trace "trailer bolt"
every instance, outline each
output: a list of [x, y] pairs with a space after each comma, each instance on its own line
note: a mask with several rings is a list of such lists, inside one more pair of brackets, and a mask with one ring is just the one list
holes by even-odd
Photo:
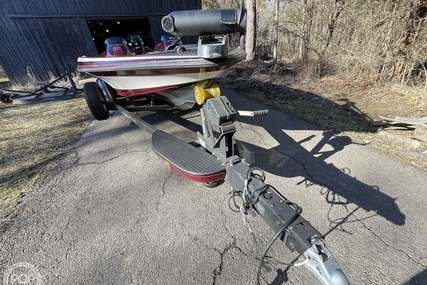
[[273, 194], [270, 192], [266, 192], [266, 194], [265, 192], [263, 196], [265, 197], [263, 198], [270, 199], [273, 197]]

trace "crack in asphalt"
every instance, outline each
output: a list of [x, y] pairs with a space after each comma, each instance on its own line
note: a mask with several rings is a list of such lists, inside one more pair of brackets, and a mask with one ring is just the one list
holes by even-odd
[[[241, 129], [245, 129], [250, 131], [257, 135], [260, 139], [259, 138], [259, 142], [258, 146], [260, 144], [264, 145], [268, 145], [265, 141], [263, 136], [257, 131], [255, 129], [251, 128], [254, 125], [249, 125], [247, 123], [243, 123], [239, 121], [236, 121]], [[244, 124], [248, 125], [249, 126], [244, 126]]]
[[[60, 237], [61, 242], [65, 244], [66, 243], [64, 237], [65, 232], [67, 231], [69, 226], [71, 222], [71, 220], [69, 219], [66, 224], [64, 228], [61, 232]], [[68, 245], [65, 250], [64, 256], [65, 260], [68, 260], [68, 255], [70, 250], [72, 246], [72, 241], [70, 241], [69, 240]]]
[[218, 252], [220, 255], [220, 263], [218, 267], [214, 269], [213, 276], [213, 283], [211, 284], [215, 285], [217, 281], [217, 279], [221, 274], [223, 268], [224, 262], [224, 257], [225, 255], [229, 250], [236, 249], [240, 252], [246, 256], [246, 255], [236, 244], [236, 240], [233, 236], [233, 242], [228, 244], [225, 248], [221, 251], [215, 248], [214, 250]]
[[140, 209], [137, 220], [135, 221], [135, 225], [138, 225], [142, 227], [144, 226], [148, 219], [144, 219], [144, 221], [145, 222], [141, 223], [142, 218], [146, 216], [144, 215], [143, 214], [144, 210], [143, 203], [141, 200], [139, 203], [141, 205], [140, 208]]
[[220, 264], [214, 269], [213, 274], [213, 283], [211, 284], [215, 285], [217, 281], [217, 278], [221, 275], [223, 267], [224, 261], [224, 257], [225, 255], [229, 250], [236, 249], [246, 257], [248, 256], [248, 254], [242, 250], [238, 245], [237, 247], [237, 240], [231, 232], [227, 225], [227, 216], [224, 212], [223, 208], [220, 208], [220, 212], [224, 222], [224, 227], [225, 229], [232, 239], [232, 242], [227, 245], [222, 251], [216, 248], [213, 249], [216, 251], [220, 254]]
[[[347, 206], [348, 202], [341, 202], [336, 205], [342, 206], [349, 215], [346, 219], [347, 221], [350, 216], [353, 216], [357, 222], [358, 222], [371, 233], [379, 240], [385, 245], [397, 251], [402, 253], [415, 263], [421, 267], [427, 268], [427, 264], [422, 263], [408, 253], [401, 249], [397, 248], [386, 241], [382, 238], [370, 228], [360, 219], [355, 215], [355, 211], [350, 212]], [[304, 163], [300, 161], [294, 157], [277, 149], [278, 148], [272, 148], [276, 151], [284, 156], [292, 159], [303, 167], [306, 175], [311, 183], [323, 187], [327, 189], [327, 191], [331, 191], [336, 193], [332, 188], [325, 184], [318, 181], [312, 176], [311, 177], [310, 172], [306, 167], [310, 163]], [[342, 197], [339, 194], [338, 197]]]
[[170, 171], [169, 175], [165, 179], [164, 183], [162, 185], [162, 193], [157, 200], [155, 204], [156, 205], [155, 208], [158, 213], [159, 211], [159, 209], [158, 208], [160, 204], [160, 202], [164, 197], [166, 193], [165, 192], [165, 187], [166, 185], [173, 173], [173, 171]]
[[125, 155], [135, 153], [139, 153], [144, 151], [126, 151], [124, 152], [119, 154], [113, 157], [109, 158], [108, 159], [96, 162], [95, 161], [89, 162], [77, 163], [76, 166], [96, 165], [98, 165], [103, 164], [109, 162], [110, 162], [119, 158]]
[[[248, 224], [246, 224], [242, 221], [245, 233], [248, 233], [252, 235], [251, 240], [255, 242], [254, 243], [253, 245], [249, 245], [248, 243], [249, 249], [253, 250], [253, 248], [254, 246], [259, 247], [250, 254], [255, 254], [256, 256], [256, 251], [261, 249], [258, 244], [253, 232], [250, 230], [249, 220], [245, 220]], [[224, 219], [224, 226], [226, 230], [232, 239], [235, 241], [237, 240], [231, 232], [227, 225], [227, 216], [224, 212], [222, 208], [221, 209], [220, 211]], [[246, 257], [251, 255], [242, 250], [240, 247], [239, 249]], [[242, 218], [240, 215], [239, 218]], [[241, 213], [238, 214], [241, 215]], [[246, 216], [245, 219], [247, 219]]]
[[274, 147], [273, 150], [274, 150], [280, 154], [293, 160], [302, 166], [307, 177], [309, 177], [309, 182], [312, 182], [310, 183], [315, 184], [330, 189], [328, 186], [323, 184], [319, 182], [313, 177], [310, 175], [310, 171], [307, 169], [307, 165], [313, 164], [311, 163], [305, 163], [299, 160], [293, 156], [286, 153], [278, 149], [278, 147]]
[[377, 234], [370, 228], [364, 223], [361, 221], [355, 216], [355, 217], [358, 221], [358, 222], [362, 224], [364, 228], [365, 228], [370, 232], [384, 244], [389, 247], [396, 251], [403, 253], [406, 256], [416, 264], [425, 269], [427, 268], [427, 264], [422, 263], [405, 251], [394, 246], [390, 244]]

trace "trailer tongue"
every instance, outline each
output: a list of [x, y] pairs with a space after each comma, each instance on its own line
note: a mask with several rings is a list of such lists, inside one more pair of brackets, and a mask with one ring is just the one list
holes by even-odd
[[[152, 134], [151, 142], [153, 151], [172, 169], [184, 177], [197, 182], [202, 182], [209, 187], [215, 186], [226, 177], [233, 191], [230, 197], [239, 211], [245, 215], [250, 214], [261, 217], [275, 234], [262, 254], [258, 269], [258, 285], [264, 260], [272, 244], [277, 240], [281, 240], [291, 252], [297, 252], [303, 260], [300, 264], [304, 266], [316, 276], [323, 285], [342, 285], [349, 284], [348, 280], [326, 245], [323, 236], [307, 221], [301, 216], [302, 210], [297, 204], [288, 200], [272, 186], [264, 183], [264, 175], [260, 175], [258, 168], [254, 168], [237, 155], [236, 143], [233, 137], [236, 130], [234, 123], [238, 114], [249, 115], [266, 115], [268, 110], [252, 111], [236, 111], [225, 96], [208, 99], [201, 110], [203, 134], [198, 132], [199, 143], [187, 143], [165, 132], [157, 129], [117, 104], [117, 110], [133, 121], [136, 125]], [[219, 134], [214, 134], [213, 128], [219, 129]], [[240, 200], [240, 204], [236, 204], [236, 198]]]

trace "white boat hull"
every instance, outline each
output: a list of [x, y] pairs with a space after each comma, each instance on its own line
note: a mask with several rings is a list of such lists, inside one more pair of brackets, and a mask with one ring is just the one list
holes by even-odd
[[106, 82], [115, 89], [120, 90], [130, 90], [149, 89], [153, 89], [164, 86], [164, 87], [169, 86], [173, 87], [195, 83], [206, 80], [220, 77], [224, 74], [225, 70], [218, 70], [220, 71], [206, 72], [192, 73], [186, 74], [168, 75], [146, 76], [99, 76], [97, 77]]
[[223, 76], [224, 72], [233, 65], [244, 59], [245, 55], [244, 51], [240, 49], [236, 49], [232, 51], [226, 56], [219, 58], [209, 59], [197, 56], [197, 46], [191, 46], [186, 48], [184, 52], [173, 51], [159, 52], [135, 56], [111, 57], [80, 57], [78, 60], [78, 70], [92, 75], [106, 82], [122, 96], [134, 96], [147, 94], [191, 84]]

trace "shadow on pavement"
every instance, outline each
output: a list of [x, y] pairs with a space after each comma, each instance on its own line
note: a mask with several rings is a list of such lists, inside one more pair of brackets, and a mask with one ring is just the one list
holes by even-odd
[[414, 276], [408, 281], [403, 284], [404, 285], [419, 285], [426, 284], [427, 280], [427, 268], [420, 272], [420, 273], [415, 276]]
[[[280, 112], [272, 112], [268, 115], [255, 118], [239, 117], [238, 121], [261, 127], [272, 137], [276, 140], [278, 145], [271, 149], [267, 149], [248, 142], [238, 142], [241, 156], [248, 160], [248, 162], [255, 165], [268, 172], [281, 177], [303, 177], [299, 183], [309, 187], [313, 185], [318, 185], [322, 187], [321, 194], [323, 194], [327, 203], [334, 205], [340, 205], [353, 204], [362, 209], [369, 212], [371, 211], [397, 225], [405, 225], [405, 216], [400, 210], [394, 198], [388, 196], [375, 185], [368, 185], [351, 176], [351, 169], [340, 169], [324, 160], [339, 152], [352, 143], [348, 137], [337, 137], [331, 132], [324, 131], [320, 138], [315, 139], [319, 142], [310, 150], [303, 147], [302, 143], [312, 140], [317, 135], [310, 135], [297, 142], [290, 136], [285, 131], [303, 131], [312, 130], [319, 134], [318, 129], [309, 124]], [[201, 126], [182, 117], [189, 117], [189, 111], [170, 111], [149, 114], [143, 118], [153, 125], [165, 120], [170, 120], [194, 132], [201, 131]], [[348, 218], [351, 214], [339, 220], [330, 220], [332, 230], [346, 222], [349, 222]], [[238, 99], [228, 98], [236, 109], [245, 109], [240, 107]]]
[[[273, 130], [269, 125], [262, 125], [267, 131], [280, 144], [272, 149], [267, 149], [245, 142], [240, 142], [243, 147], [242, 156], [248, 159], [252, 163], [266, 171], [282, 177], [302, 177], [302, 180], [297, 184], [303, 184], [308, 188], [313, 185], [318, 185], [322, 187], [321, 194], [325, 195], [325, 200], [330, 204], [348, 204], [352, 203], [367, 211], [372, 211], [397, 225], [405, 225], [405, 216], [398, 207], [394, 198], [388, 196], [380, 191], [377, 186], [367, 185], [351, 176], [351, 170], [347, 168], [339, 169], [332, 164], [325, 161], [326, 158], [344, 149], [345, 146], [351, 143], [347, 138], [333, 136], [332, 133], [324, 132], [320, 143], [310, 151], [301, 146], [300, 142], [294, 140], [284, 132], [278, 133], [277, 129], [281, 131], [283, 126], [275, 125]], [[326, 145], [334, 149], [324, 152], [317, 151]], [[336, 195], [343, 197], [345, 202], [339, 201]]]

